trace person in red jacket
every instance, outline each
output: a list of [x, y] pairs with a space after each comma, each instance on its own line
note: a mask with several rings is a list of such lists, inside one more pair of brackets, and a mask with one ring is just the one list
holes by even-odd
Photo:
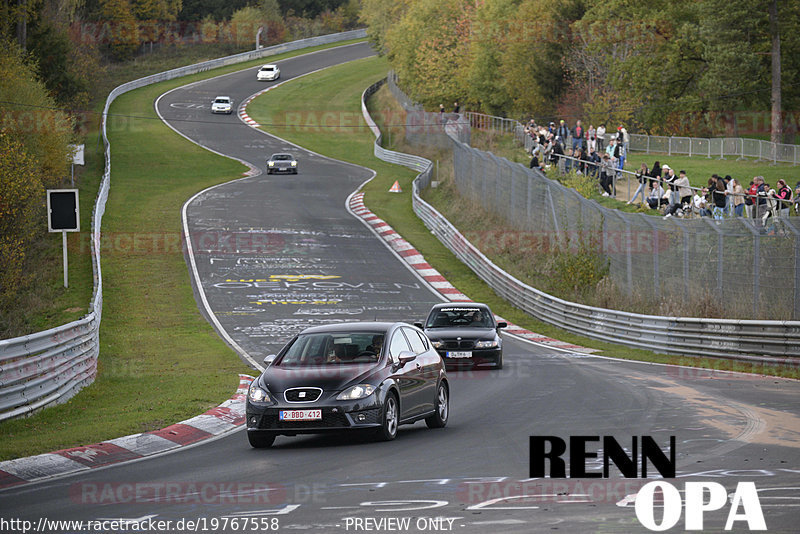
[[754, 211], [753, 207], [755, 203], [755, 198], [757, 194], [758, 189], [758, 185], [752, 180], [749, 187], [746, 191], [745, 210], [746, 217], [752, 219]]

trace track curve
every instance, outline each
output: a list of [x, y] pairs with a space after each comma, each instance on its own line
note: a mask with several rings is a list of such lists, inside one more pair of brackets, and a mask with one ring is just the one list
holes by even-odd
[[[272, 450], [252, 450], [242, 432], [163, 456], [0, 493], [2, 517], [78, 519], [121, 518], [177, 521], [191, 519], [229, 521], [219, 532], [243, 531], [230, 520], [276, 520], [280, 530], [355, 531], [353, 519], [412, 521], [404, 531], [522, 532], [557, 529], [568, 532], [645, 532], [625, 496], [635, 492], [637, 481], [614, 479], [578, 488], [573, 480], [529, 480], [529, 435], [611, 435], [624, 442], [632, 436], [650, 435], [663, 445], [676, 435], [678, 480], [720, 481], [731, 492], [740, 479], [757, 482], [769, 531], [793, 532], [800, 517], [800, 481], [800, 385], [796, 381], [626, 362], [607, 358], [570, 356], [508, 338], [502, 372], [451, 373], [451, 420], [446, 430], [432, 431], [419, 424], [402, 428], [397, 440], [384, 444], [353, 436], [278, 438]], [[187, 203], [186, 216], [194, 243], [199, 286], [222, 330], [257, 363], [293, 332], [315, 321], [366, 319], [419, 320], [438, 297], [406, 268], [367, 228], [346, 211], [345, 200], [372, 172], [306, 152], [242, 124], [236, 116], [211, 117], [200, 106], [222, 93], [239, 102], [264, 86], [255, 82], [255, 68], [176, 89], [158, 99], [158, 109], [167, 122], [187, 138], [263, 170], [265, 156], [283, 150], [297, 153], [302, 166], [299, 177], [251, 176], [210, 189]], [[365, 44], [300, 56], [280, 63], [283, 79], [373, 54]], [[709, 530], [722, 530], [728, 509], [705, 515]], [[133, 496], [126, 487], [143, 489], [140, 497]], [[517, 500], [521, 492], [538, 497]]]

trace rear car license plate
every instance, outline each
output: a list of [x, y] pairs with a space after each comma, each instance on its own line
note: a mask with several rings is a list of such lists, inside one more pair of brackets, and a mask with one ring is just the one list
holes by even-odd
[[458, 352], [454, 351], [452, 352], [448, 351], [445, 355], [449, 358], [471, 358], [472, 355], [471, 352], [466, 351], [465, 353], [464, 351]]
[[318, 409], [313, 409], [311, 410], [281, 410], [279, 413], [279, 419], [285, 421], [303, 421], [322, 420], [322, 410]]

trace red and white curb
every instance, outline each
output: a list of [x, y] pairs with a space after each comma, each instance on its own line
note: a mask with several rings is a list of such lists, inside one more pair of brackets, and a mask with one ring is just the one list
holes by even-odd
[[[392, 227], [369, 210], [364, 203], [364, 192], [351, 195], [350, 206], [351, 211], [368, 223], [375, 233], [389, 244], [392, 249], [417, 272], [419, 276], [448, 300], [456, 302], [473, 302], [470, 298], [461, 292], [443, 277], [437, 270], [433, 268], [415, 248], [398, 234]], [[507, 321], [499, 316], [495, 316], [498, 321], [506, 321], [508, 325], [504, 332], [541, 344], [580, 353], [590, 354], [599, 350], [567, 343], [535, 333]]]
[[150, 456], [196, 443], [238, 429], [246, 422], [245, 403], [247, 392], [253, 377], [241, 374], [237, 391], [232, 397], [218, 406], [202, 414], [158, 430], [126, 436], [91, 445], [78, 447], [22, 458], [0, 462], [0, 489], [22, 484], [66, 475]]

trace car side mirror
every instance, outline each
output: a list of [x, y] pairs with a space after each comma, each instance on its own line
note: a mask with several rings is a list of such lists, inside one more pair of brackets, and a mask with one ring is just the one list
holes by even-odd
[[399, 356], [399, 362], [401, 366], [413, 361], [417, 358], [416, 354], [410, 351], [402, 351]]
[[270, 366], [276, 358], [278, 356], [275, 354], [271, 354], [267, 356], [266, 356], [263, 361], [266, 367]]
[[500, 329], [507, 328], [508, 325], [507, 322], [498, 322], [497, 324], [497, 328]]
[[423, 329], [423, 324], [420, 322], [414, 322], [413, 325], [418, 328], [421, 329]]

